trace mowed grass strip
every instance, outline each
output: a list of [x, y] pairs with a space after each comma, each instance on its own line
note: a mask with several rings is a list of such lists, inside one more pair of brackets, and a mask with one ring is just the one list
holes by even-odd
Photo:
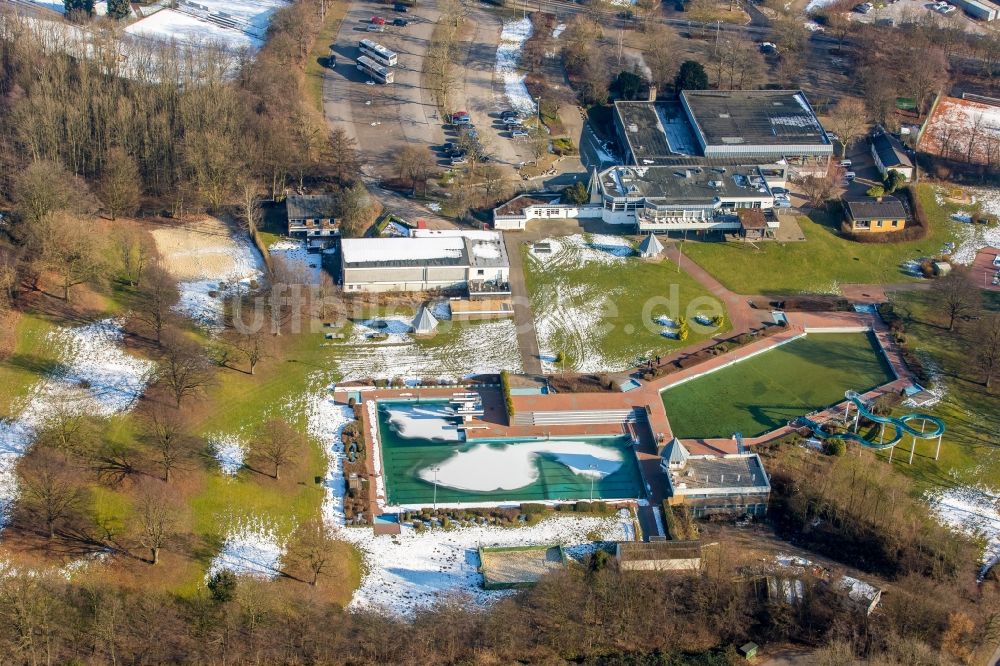
[[916, 191], [929, 220], [930, 230], [923, 240], [900, 243], [859, 243], [842, 238], [838, 233], [840, 220], [825, 212], [816, 211], [809, 217], [798, 217], [798, 223], [806, 239], [802, 242], [761, 242], [756, 245], [734, 242], [685, 242], [685, 254], [730, 289], [738, 294], [839, 293], [839, 285], [845, 283], [875, 284], [910, 281], [915, 279], [902, 270], [904, 262], [924, 257], [938, 255], [945, 243], [953, 240], [953, 225], [947, 217], [962, 207], [950, 204], [939, 206], [935, 201], [933, 187], [921, 184]]
[[891, 370], [883, 359], [870, 335], [866, 333], [813, 334], [792, 341], [753, 357], [666, 390], [661, 395], [674, 436], [683, 438], [731, 437], [736, 431], [752, 438], [784, 425], [794, 418], [841, 401], [848, 388], [863, 392], [894, 379]]

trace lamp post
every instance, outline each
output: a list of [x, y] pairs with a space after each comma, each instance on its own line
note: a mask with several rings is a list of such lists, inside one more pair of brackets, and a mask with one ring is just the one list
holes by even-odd
[[590, 497], [590, 501], [593, 502], [594, 494], [594, 486], [596, 475], [596, 471], [597, 467], [596, 464], [590, 464], [589, 468], [591, 471], [591, 482]]
[[433, 508], [435, 512], [437, 509], [436, 503], [436, 499], [438, 484], [438, 478], [439, 466], [432, 467], [434, 474], [434, 479], [433, 502]]

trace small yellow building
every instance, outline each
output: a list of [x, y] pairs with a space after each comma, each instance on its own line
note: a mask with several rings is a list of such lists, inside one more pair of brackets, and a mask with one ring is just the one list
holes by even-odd
[[845, 230], [858, 233], [879, 233], [903, 230], [907, 226], [908, 214], [906, 208], [898, 198], [889, 195], [881, 197], [863, 197], [844, 200], [845, 220]]

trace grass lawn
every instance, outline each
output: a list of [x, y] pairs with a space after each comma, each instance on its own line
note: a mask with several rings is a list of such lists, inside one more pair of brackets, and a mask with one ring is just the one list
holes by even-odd
[[[541, 354], [551, 356], [561, 351], [566, 357], [565, 367], [584, 372], [621, 371], [634, 365], [641, 359], [667, 354], [703, 340], [728, 328], [728, 319], [721, 328], [697, 325], [693, 318], [700, 313], [710, 316], [724, 312], [724, 306], [686, 273], [677, 271], [676, 264], [666, 261], [650, 262], [634, 256], [610, 261], [591, 260], [586, 257], [592, 250], [564, 245], [553, 258], [542, 263], [534, 258], [527, 246], [523, 246], [525, 273]], [[664, 336], [664, 331], [676, 330], [657, 323], [655, 319], [662, 316], [688, 318], [690, 335], [684, 342]]]
[[729, 242], [689, 242], [685, 244], [685, 253], [730, 289], [740, 294], [839, 293], [839, 283], [888, 283], [913, 280], [901, 269], [905, 261], [938, 254], [943, 244], [953, 239], [953, 230], [947, 216], [960, 209], [959, 205], [936, 205], [932, 186], [920, 185], [916, 190], [929, 220], [930, 230], [925, 240], [887, 244], [866, 244], [849, 241], [838, 235], [839, 222], [824, 212], [814, 212], [810, 218], [799, 217], [798, 222], [806, 238], [804, 242], [761, 242], [756, 248], [749, 244]]
[[22, 313], [18, 318], [13, 330], [14, 339], [13, 350], [10, 356], [0, 362], [0, 386], [4, 387], [0, 395], [0, 418], [12, 418], [19, 413], [18, 403], [26, 396], [32, 387], [58, 364], [57, 350], [47, 343], [48, 334], [57, 327], [41, 316], [29, 313]]
[[[904, 316], [908, 339], [923, 357], [931, 357], [939, 368], [946, 392], [940, 403], [925, 411], [944, 420], [947, 430], [943, 438], [939, 461], [933, 459], [935, 442], [918, 442], [913, 465], [907, 464], [909, 439], [901, 446], [908, 451], [905, 457], [900, 450], [893, 457], [893, 463], [901, 471], [914, 479], [919, 491], [938, 486], [985, 484], [995, 489], [1000, 487], [1000, 388], [995, 381], [991, 392], [986, 390], [969, 361], [970, 343], [945, 330], [946, 318], [932, 303], [929, 293], [895, 293], [892, 298], [898, 312]], [[1000, 311], [1000, 295], [986, 295], [986, 306], [993, 311]]]
[[[323, 83], [326, 69], [325, 65], [326, 59], [330, 52], [330, 46], [335, 40], [343, 19], [346, 14], [349, 4], [345, 2], [329, 3], [324, 25], [317, 36], [314, 46], [306, 61], [305, 67], [306, 89], [308, 100], [317, 110], [322, 111], [323, 107]], [[340, 66], [354, 66], [348, 63]]]
[[748, 437], [754, 437], [781, 426], [796, 417], [843, 400], [845, 390], [852, 389], [863, 392], [894, 379], [891, 370], [878, 352], [874, 341], [868, 333], [814, 334], [798, 339], [756, 356], [666, 390], [661, 395], [674, 435], [681, 438], [730, 437], [737, 431]]

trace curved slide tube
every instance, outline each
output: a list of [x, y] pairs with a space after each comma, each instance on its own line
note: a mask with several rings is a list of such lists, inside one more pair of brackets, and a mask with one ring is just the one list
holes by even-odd
[[[919, 413], [906, 414], [900, 417], [884, 417], [872, 413], [856, 391], [850, 390], [845, 393], [845, 398], [856, 406], [858, 413], [855, 423], [860, 416], [881, 425], [883, 430], [885, 425], [893, 425], [895, 434], [889, 440], [875, 442], [855, 433], [830, 433], [824, 429], [823, 425], [804, 416], [795, 420], [800, 424], [810, 428], [816, 436], [825, 439], [836, 439], [856, 442], [861, 445], [876, 450], [883, 450], [895, 447], [903, 438], [906, 433], [912, 436], [914, 448], [916, 438], [927, 439], [939, 438], [945, 433], [945, 424], [941, 419], [927, 414]], [[914, 421], [921, 421], [923, 425], [931, 424], [931, 430], [921, 430], [908, 425]], [[911, 447], [911, 463], [913, 451]]]

